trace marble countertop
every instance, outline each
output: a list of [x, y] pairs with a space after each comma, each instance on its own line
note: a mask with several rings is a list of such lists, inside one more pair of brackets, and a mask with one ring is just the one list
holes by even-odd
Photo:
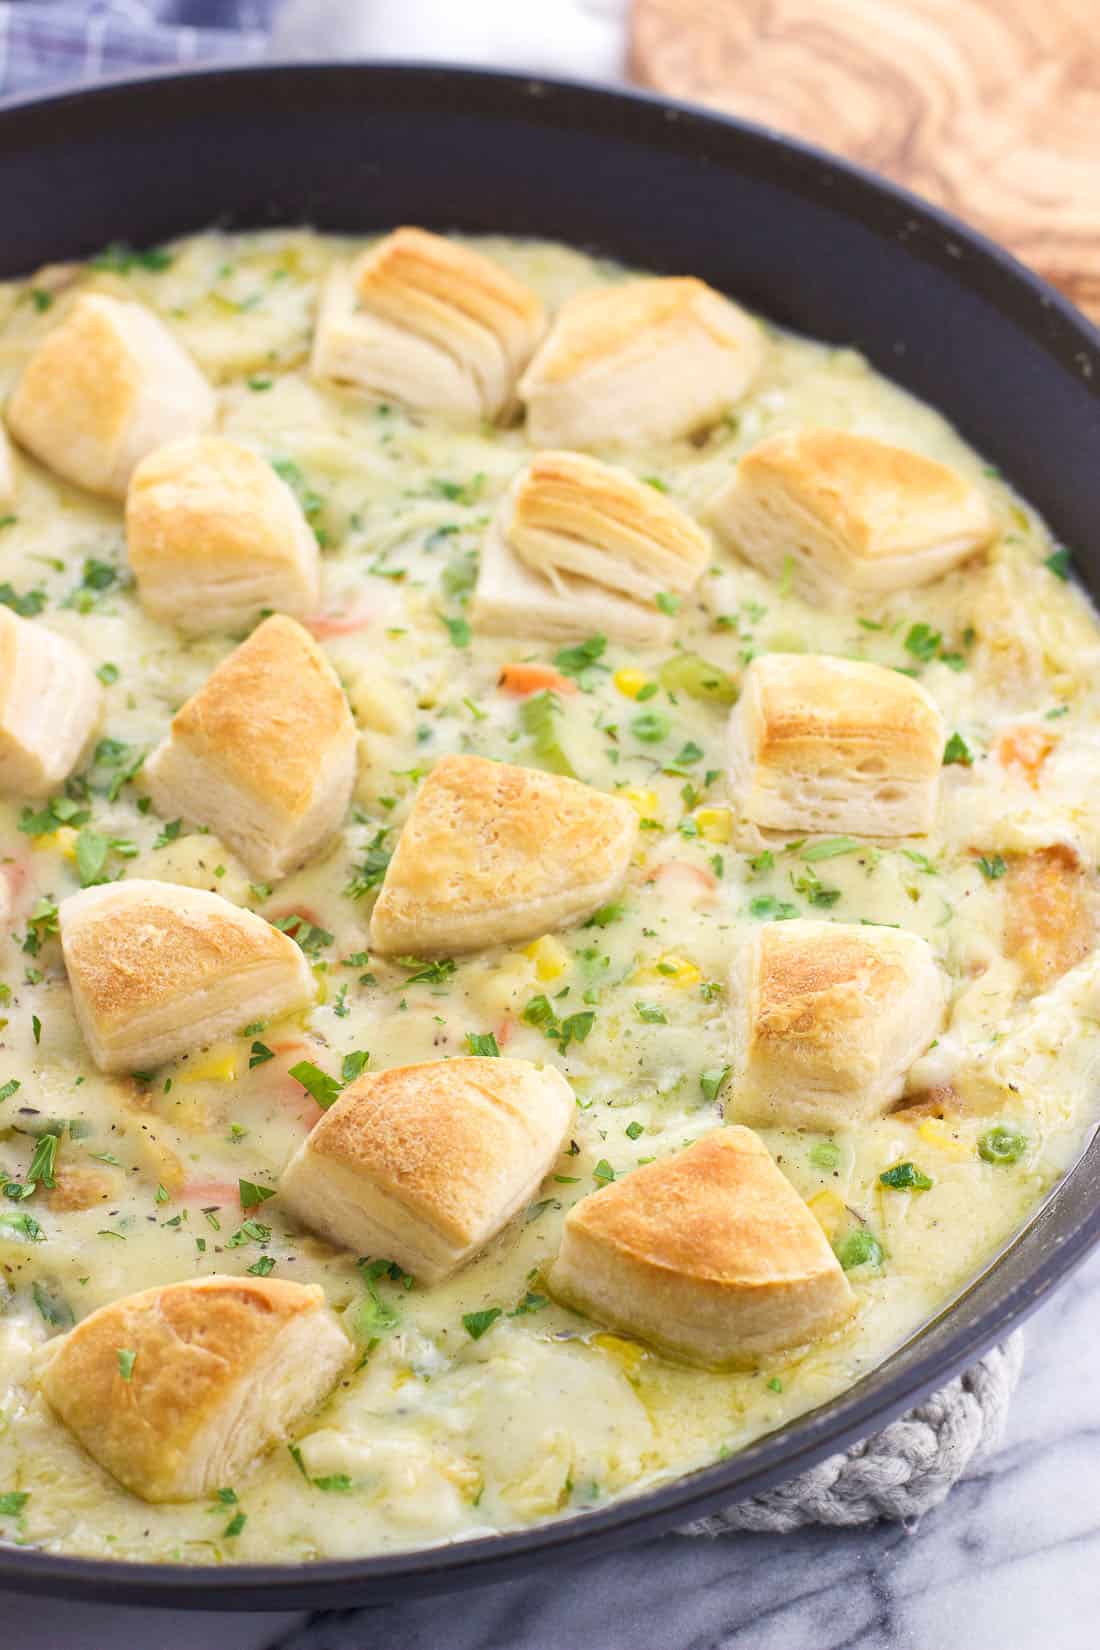
[[[784, 1537], [743, 1535], [710, 1542], [677, 1537], [460, 1598], [414, 1600], [365, 1612], [349, 1624], [334, 1619], [323, 1650], [562, 1650], [854, 1650], [1098, 1650], [1100, 1629], [1100, 1253], [1030, 1321], [1025, 1369], [1002, 1446], [912, 1532], [891, 1524], [845, 1531], [815, 1529]], [[395, 0], [284, 0], [274, 37], [275, 51], [461, 61], [616, 82], [621, 76], [624, 0]], [[0, 1592], [0, 1608], [13, 1650], [101, 1650], [112, 1642], [152, 1650], [274, 1650], [305, 1618], [162, 1614], [34, 1601]]]

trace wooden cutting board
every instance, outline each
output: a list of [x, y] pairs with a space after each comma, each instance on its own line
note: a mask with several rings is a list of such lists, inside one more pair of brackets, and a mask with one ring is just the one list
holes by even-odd
[[706, 104], [790, 132], [885, 174], [976, 225], [1041, 272], [1100, 323], [1100, 0], [633, 0], [630, 69], [637, 82], [669, 95]]

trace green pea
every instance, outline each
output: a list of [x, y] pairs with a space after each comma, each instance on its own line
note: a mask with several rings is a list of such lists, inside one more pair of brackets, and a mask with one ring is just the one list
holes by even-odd
[[630, 727], [635, 737], [644, 742], [655, 743], [667, 738], [670, 728], [670, 723], [668, 718], [660, 712], [650, 711], [638, 714], [631, 720]]
[[845, 1272], [866, 1265], [880, 1266], [884, 1257], [881, 1245], [871, 1232], [864, 1228], [858, 1228], [845, 1234], [835, 1246], [835, 1254]]
[[983, 1160], [992, 1164], [1011, 1164], [1020, 1159], [1028, 1149], [1028, 1140], [1025, 1134], [1013, 1126], [997, 1125], [982, 1136], [978, 1144], [979, 1155]]

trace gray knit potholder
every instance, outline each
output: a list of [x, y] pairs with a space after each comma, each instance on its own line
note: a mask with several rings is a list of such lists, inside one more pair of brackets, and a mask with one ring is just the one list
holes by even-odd
[[940, 1503], [974, 1460], [999, 1442], [1022, 1365], [1023, 1335], [1019, 1330], [1002, 1346], [993, 1349], [955, 1380], [873, 1436], [829, 1458], [784, 1485], [685, 1526], [683, 1533], [713, 1537], [736, 1531], [787, 1533], [808, 1524], [846, 1526], [886, 1519], [910, 1523]]

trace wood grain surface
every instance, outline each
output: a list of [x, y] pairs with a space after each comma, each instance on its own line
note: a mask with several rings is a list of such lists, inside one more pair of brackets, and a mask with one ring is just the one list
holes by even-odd
[[669, 95], [710, 105], [792, 133], [884, 173], [982, 229], [1048, 278], [1100, 323], [1100, 0], [633, 0], [630, 63], [635, 80]]

